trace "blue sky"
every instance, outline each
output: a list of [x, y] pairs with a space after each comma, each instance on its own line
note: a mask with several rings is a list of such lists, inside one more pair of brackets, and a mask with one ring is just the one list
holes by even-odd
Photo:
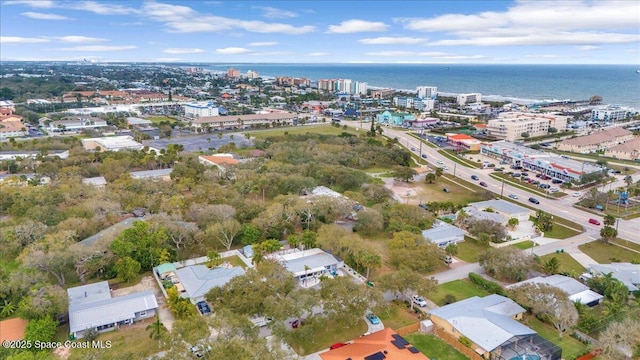
[[391, 63], [640, 64], [640, 1], [613, 1], [323, 1], [130, 1], [0, 0], [0, 60], [76, 60], [164, 62], [204, 62]]

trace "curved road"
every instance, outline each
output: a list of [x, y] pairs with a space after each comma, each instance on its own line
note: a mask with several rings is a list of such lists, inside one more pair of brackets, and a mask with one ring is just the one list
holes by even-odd
[[[599, 218], [602, 223], [602, 217], [572, 207], [577, 199], [570, 196], [566, 196], [560, 199], [545, 198], [511, 186], [505, 182], [503, 194], [516, 194], [519, 202], [531, 205], [527, 200], [531, 197], [535, 197], [541, 201], [537, 208], [553, 215], [568, 219], [582, 225], [585, 229], [585, 233], [569, 239], [574, 246], [591, 241], [599, 238], [600, 226], [593, 225], [588, 223], [589, 218]], [[422, 153], [427, 155], [427, 160], [431, 166], [448, 166], [446, 173], [452, 174], [455, 169], [455, 176], [471, 182], [471, 176], [476, 175], [484, 182], [488, 184], [487, 189], [497, 194], [501, 194], [502, 182], [490, 177], [491, 169], [483, 169], [469, 168], [456, 163], [441, 154], [435, 148], [422, 144]], [[618, 230], [618, 237], [640, 244], [640, 218], [629, 220], [619, 219]], [[392, 138], [397, 137], [401, 145], [410, 149], [411, 147], [420, 148], [420, 141], [403, 131], [383, 127], [383, 135]], [[566, 240], [562, 242], [547, 245], [536, 248], [535, 253], [546, 251], [551, 252], [568, 245]], [[360, 122], [344, 122], [342, 123], [360, 130]], [[625, 185], [621, 179], [612, 184], [612, 187]], [[635, 182], [640, 179], [640, 175], [636, 174], [632, 176]], [[436, 165], [436, 160], [441, 160], [444, 165]], [[369, 129], [363, 127], [363, 132]], [[418, 149], [414, 153], [418, 153]]]

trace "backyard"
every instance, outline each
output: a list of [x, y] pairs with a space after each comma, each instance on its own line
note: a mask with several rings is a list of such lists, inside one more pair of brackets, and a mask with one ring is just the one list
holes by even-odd
[[452, 295], [455, 297], [455, 301], [459, 301], [465, 299], [475, 296], [483, 297], [484, 296], [489, 295], [489, 293], [481, 289], [480, 289], [470, 282], [466, 280], [455, 280], [450, 282], [439, 285], [434, 292], [428, 295], [428, 298], [440, 306], [445, 305], [445, 297], [448, 295]]
[[490, 247], [487, 244], [486, 246], [482, 245], [477, 241], [465, 235], [465, 241], [458, 244], [458, 253], [456, 257], [466, 262], [473, 263], [478, 262], [478, 256]]
[[389, 303], [389, 309], [388, 313], [384, 311], [380, 311], [376, 313], [386, 328], [398, 329], [412, 324], [417, 322], [420, 320], [415, 313], [411, 311], [403, 301], [400, 300]]
[[558, 335], [558, 331], [552, 327], [552, 326], [542, 322], [535, 317], [527, 314], [524, 318], [523, 323], [539, 333], [537, 334], [562, 348], [562, 359], [574, 359], [578, 356], [584, 353], [587, 346], [578, 340], [566, 334], [560, 339]]
[[[367, 330], [367, 325], [363, 318], [357, 325], [349, 327], [330, 322], [320, 331], [314, 333], [314, 342], [300, 340], [301, 344], [293, 341], [289, 342], [289, 344], [292, 348], [302, 350], [299, 354], [302, 355], [310, 354], [328, 348], [333, 344], [339, 342], [345, 342], [363, 335]], [[341, 331], [335, 331], [338, 327]]]
[[447, 343], [434, 335], [428, 334], [413, 333], [406, 336], [404, 338], [429, 358], [435, 360], [464, 360], [468, 358], [459, 352]]

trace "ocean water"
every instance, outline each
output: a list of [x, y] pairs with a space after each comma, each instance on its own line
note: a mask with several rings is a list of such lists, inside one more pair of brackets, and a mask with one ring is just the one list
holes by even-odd
[[222, 63], [220, 64], [198, 64], [206, 69], [223, 72], [230, 67], [241, 70], [244, 74], [248, 70], [258, 71], [259, 75], [268, 77], [281, 76], [306, 77], [312, 80], [332, 78], [343, 78], [366, 82], [371, 86], [414, 90], [418, 86], [437, 86], [440, 94], [449, 94], [479, 92], [487, 100], [508, 99], [519, 99], [526, 103], [549, 99], [559, 99], [584, 100], [599, 94], [603, 99], [603, 103], [633, 107], [636, 111], [640, 111], [640, 74], [636, 73], [640, 66], [628, 65], [487, 65], [439, 64], [312, 64]]

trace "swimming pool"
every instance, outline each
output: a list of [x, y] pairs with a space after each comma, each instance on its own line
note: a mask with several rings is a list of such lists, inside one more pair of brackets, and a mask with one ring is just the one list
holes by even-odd
[[541, 359], [539, 355], [535, 354], [525, 354], [527, 355], [522, 355], [513, 357], [509, 360], [539, 360]]

